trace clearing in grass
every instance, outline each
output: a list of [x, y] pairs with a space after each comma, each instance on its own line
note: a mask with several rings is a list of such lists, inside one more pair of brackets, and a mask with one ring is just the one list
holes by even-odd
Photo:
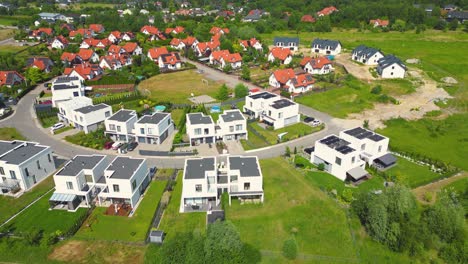
[[192, 93], [195, 96], [204, 95], [208, 95], [215, 98], [219, 88], [222, 84], [221, 82], [217, 82], [210, 80], [193, 70], [187, 70], [178, 72], [165, 74], [160, 74], [143, 81], [139, 85], [139, 91], [146, 93], [147, 90], [150, 94], [149, 97], [154, 101], [160, 102], [165, 101], [177, 104], [190, 103], [189, 99]]

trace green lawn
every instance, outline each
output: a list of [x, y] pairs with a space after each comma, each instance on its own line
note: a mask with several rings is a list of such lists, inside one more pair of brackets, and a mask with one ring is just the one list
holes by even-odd
[[54, 131], [54, 133], [55, 135], [65, 132], [69, 130], [71, 130], [74, 128], [71, 126], [67, 126], [65, 127], [64, 127], [60, 129]]
[[381, 85], [382, 87], [382, 92], [391, 96], [396, 96], [413, 93], [416, 89], [416, 87], [408, 78], [406, 79], [396, 79], [378, 80], [373, 82], [372, 85], [373, 87], [377, 85]]
[[466, 191], [468, 187], [468, 178], [463, 178], [458, 180], [457, 180], [445, 186], [444, 189], [451, 190], [452, 190], [459, 193], [460, 194]]
[[48, 128], [59, 122], [59, 120], [57, 116], [50, 116], [52, 117], [47, 117], [39, 118], [39, 120], [41, 124], [44, 128]]
[[[25, 50], [28, 47], [21, 46], [3, 45], [1, 45], [0, 48], [0, 55], [4, 55], [12, 53], [14, 53]], [[2, 38], [1, 31], [0, 32], [0, 39]], [[10, 36], [4, 36], [5, 39], [9, 37]]]
[[111, 141], [104, 133], [103, 129], [99, 129], [86, 134], [85, 135], [84, 131], [81, 131], [73, 135], [65, 136], [65, 140], [70, 143], [82, 146], [99, 150], [103, 149], [105, 143]]
[[177, 178], [176, 184], [172, 193], [170, 202], [166, 209], [165, 208], [164, 214], [158, 229], [163, 231], [167, 233], [167, 237], [168, 239], [172, 237], [177, 233], [192, 232], [197, 232], [204, 233], [205, 231], [206, 213], [179, 213], [181, 199], [182, 189], [182, 179], [184, 173], [180, 172]]
[[53, 192], [49, 193], [19, 215], [11, 222], [7, 224], [8, 228], [13, 228], [14, 232], [25, 233], [42, 230], [45, 234], [49, 234], [59, 230], [64, 233], [66, 232], [76, 224], [79, 218], [86, 214], [87, 209], [83, 208], [79, 208], [76, 212], [70, 212], [63, 210], [49, 210], [49, 198], [52, 196]]
[[468, 157], [468, 142], [467, 138], [468, 132], [468, 113], [455, 114], [443, 120], [434, 120], [427, 118], [416, 121], [408, 121], [401, 119], [390, 120], [386, 122], [386, 128], [377, 130], [377, 132], [382, 134], [390, 138], [390, 146], [395, 150], [417, 153], [452, 164], [467, 171], [468, 165], [465, 158]]
[[184, 114], [184, 110], [182, 109], [173, 109], [171, 112], [171, 116], [176, 126], [177, 126], [182, 118], [182, 117]]
[[36, 199], [54, 187], [53, 177], [48, 177], [48, 178], [39, 183], [35, 187], [18, 198], [14, 198], [5, 196], [0, 196], [0, 223], [4, 221], [22, 209]]
[[147, 231], [151, 224], [151, 221], [163, 192], [166, 185], [166, 181], [152, 181], [135, 213], [132, 217], [126, 217], [103, 215], [107, 208], [101, 207], [96, 208], [75, 236], [75, 237], [80, 239], [115, 240], [122, 241], [141, 242], [145, 240]]
[[20, 134], [16, 128], [8, 127], [3, 127], [5, 128], [0, 128], [0, 140], [26, 140], [23, 135]]
[[397, 165], [394, 167], [386, 171], [387, 174], [392, 175], [401, 175], [405, 182], [412, 188], [414, 188], [426, 184], [435, 180], [443, 177], [443, 176], [434, 172], [430, 171], [429, 167], [420, 165], [407, 160], [403, 158], [397, 157]]

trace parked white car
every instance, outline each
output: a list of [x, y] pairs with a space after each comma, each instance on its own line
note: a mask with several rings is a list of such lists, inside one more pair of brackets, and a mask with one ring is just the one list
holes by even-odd
[[54, 124], [51, 128], [51, 132], [53, 135], [55, 131], [65, 127], [66, 126], [62, 123], [58, 123]]
[[315, 127], [321, 125], [322, 123], [320, 120], [316, 119], [314, 120], [310, 123], [313, 127]]
[[120, 148], [123, 144], [123, 142], [114, 142], [112, 145], [112, 150], [116, 150]]

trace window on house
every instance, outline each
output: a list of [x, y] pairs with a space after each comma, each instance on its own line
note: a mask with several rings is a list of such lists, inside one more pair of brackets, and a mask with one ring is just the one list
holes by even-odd
[[121, 132], [121, 126], [116, 126], [117, 132]]
[[133, 180], [132, 183], [132, 190], [133, 192], [136, 188], [136, 180]]
[[243, 128], [242, 124], [238, 124], [237, 126], [236, 124], [236, 131], [241, 131]]
[[39, 169], [41, 169], [40, 161], [38, 160], [36, 162], [38, 170]]
[[341, 165], [341, 158], [337, 157], [336, 156], [335, 162], [337, 165]]
[[362, 144], [361, 146], [361, 150], [365, 150], [365, 144]]
[[271, 116], [271, 110], [268, 111], [268, 116]]
[[282, 118], [283, 117], [283, 113], [281, 112], [279, 113], [278, 114], [278, 118]]
[[26, 176], [29, 177], [30, 175], [29, 176], [29, 172], [28, 168], [25, 168], [24, 171]]
[[79, 92], [73, 92], [73, 96], [76, 97], [80, 96], [79, 95]]
[[80, 117], [80, 121], [83, 122], [83, 117]]
[[145, 134], [145, 129], [144, 128], [140, 128], [140, 134], [144, 134], [143, 135]]
[[171, 119], [166, 120], [168, 121], [167, 124], [170, 125], [171, 123]]
[[10, 172], [10, 176], [12, 179], [16, 179], [16, 175], [15, 171], [11, 170], [8, 172]]
[[229, 129], [230, 132], [234, 132], [234, 126], [230, 126]]
[[250, 107], [253, 107], [253, 103], [251, 101], [250, 103]]
[[51, 154], [46, 155], [48, 156], [48, 161], [51, 162], [52, 162]]
[[355, 157], [352, 157], [352, 161], [351, 159], [352, 163], [355, 163]]
[[113, 191], [116, 192], [120, 192], [120, 190], [119, 185], [115, 184], [113, 186]]
[[238, 176], [236, 175], [232, 176], [230, 176], [230, 182], [232, 183], [233, 182], [237, 182], [238, 178]]
[[196, 192], [202, 192], [202, 185], [200, 184], [196, 184], [195, 187]]
[[148, 133], [149, 135], [153, 135], [154, 133], [154, 129], [152, 128], [148, 128]]
[[105, 114], [106, 119], [108, 117], [110, 117], [111, 113], [110, 115], [110, 111], [106, 111]]
[[382, 151], [382, 147], [381, 144], [378, 148], [378, 152], [381, 152]]
[[204, 129], [204, 134], [207, 135], [209, 134], [209, 129], [207, 128]]
[[0, 173], [1, 175], [5, 175], [4, 168], [2, 167], [0, 167]]
[[201, 135], [202, 131], [201, 132], [201, 128], [198, 128], [194, 129], [194, 134], [197, 135]]
[[395, 66], [392, 66], [392, 69], [395, 69]]
[[249, 182], [245, 182], [244, 185], [244, 190], [250, 190], [250, 183]]
[[73, 183], [69, 181], [67, 182], [66, 183], [68, 191], [69, 190], [73, 190]]
[[109, 124], [109, 130], [114, 131], [115, 131], [116, 127], [114, 124]]

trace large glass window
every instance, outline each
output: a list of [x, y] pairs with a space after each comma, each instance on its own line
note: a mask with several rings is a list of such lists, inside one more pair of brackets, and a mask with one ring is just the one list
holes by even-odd
[[196, 184], [195, 187], [195, 191], [198, 192], [202, 192], [202, 185], [200, 184]]
[[120, 190], [119, 185], [115, 184], [113, 186], [113, 191], [116, 192], [120, 192]]
[[71, 182], [66, 182], [67, 188], [69, 190], [73, 190], [73, 183]]

